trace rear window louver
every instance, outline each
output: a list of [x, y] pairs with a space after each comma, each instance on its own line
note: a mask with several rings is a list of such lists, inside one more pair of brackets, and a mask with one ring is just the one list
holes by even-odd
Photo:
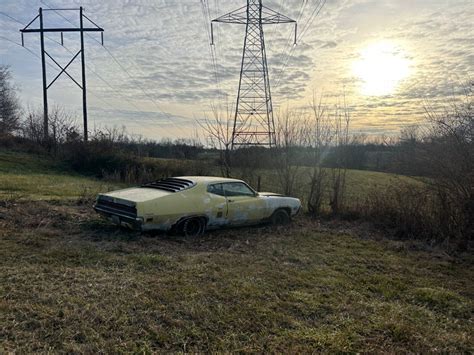
[[158, 189], [163, 190], [170, 192], [179, 192], [195, 186], [194, 182], [189, 180], [177, 178], [168, 178], [156, 181], [142, 185], [142, 187]]

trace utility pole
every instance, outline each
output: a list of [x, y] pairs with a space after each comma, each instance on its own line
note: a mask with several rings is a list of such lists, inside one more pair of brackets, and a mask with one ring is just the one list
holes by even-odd
[[[42, 8], [39, 9], [40, 26], [41, 32], [40, 31], [41, 52], [42, 68], [43, 90], [43, 98], [44, 120], [44, 135], [45, 141], [47, 140], [49, 127], [48, 126], [48, 110], [47, 87], [47, 83], [46, 64], [44, 40], [44, 35], [43, 28], [44, 30], [43, 15]], [[22, 45], [24, 43], [22, 40]]]
[[295, 45], [297, 34], [297, 26], [296, 21], [262, 5], [262, 0], [247, 0], [247, 5], [211, 21], [211, 45], [214, 45], [213, 23], [229, 23], [246, 25], [246, 30], [242, 58], [239, 83], [233, 127], [232, 140], [232, 149], [239, 146], [266, 146], [270, 148], [276, 144], [275, 127], [266, 53], [263, 25], [289, 23], [295, 23]]
[[[22, 45], [24, 45], [24, 33], [40, 33], [42, 70], [43, 90], [44, 126], [44, 139], [46, 143], [49, 139], [48, 101], [48, 90], [64, 72], [82, 91], [83, 111], [83, 121], [84, 133], [83, 138], [86, 143], [88, 139], [87, 100], [85, 58], [84, 33], [88, 32], [101, 32], [101, 44], [103, 45], [103, 35], [104, 29], [97, 25], [85, 15], [83, 7], [78, 8], [69, 8], [47, 9], [39, 8], [39, 14], [24, 28], [20, 30], [22, 38]], [[81, 48], [65, 66], [60, 65], [45, 49], [44, 39], [45, 33], [61, 33], [61, 45], [64, 45], [63, 36], [64, 32], [79, 32], [80, 36]], [[79, 15], [80, 27], [44, 28], [44, 11], [52, 11], [59, 13], [63, 11], [78, 11]], [[77, 82], [67, 71], [67, 69], [81, 53], [82, 79], [82, 85]], [[56, 65], [61, 69], [58, 75], [48, 84], [46, 65], [46, 55]], [[39, 20], [39, 28], [29, 28], [38, 18]], [[84, 18], [94, 26], [92, 27], [84, 27]]]

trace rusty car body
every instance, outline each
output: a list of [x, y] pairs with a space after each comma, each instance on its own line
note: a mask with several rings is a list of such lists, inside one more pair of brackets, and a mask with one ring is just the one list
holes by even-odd
[[188, 176], [163, 179], [137, 187], [99, 194], [94, 207], [95, 211], [103, 215], [116, 224], [143, 231], [153, 230], [170, 231], [177, 231], [189, 236], [199, 235], [210, 229], [231, 226], [253, 225], [267, 221], [276, 224], [288, 223], [294, 215], [298, 213], [301, 207], [301, 203], [299, 199], [274, 193], [257, 192], [242, 180], [217, 177]]

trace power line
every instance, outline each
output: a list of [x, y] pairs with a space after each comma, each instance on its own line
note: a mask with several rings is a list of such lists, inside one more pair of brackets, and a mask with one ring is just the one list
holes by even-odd
[[300, 41], [303, 36], [304, 36], [309, 29], [314, 20], [319, 14], [324, 6], [326, 2], [326, 0], [319, 0], [318, 3], [312, 13], [306, 25], [300, 33], [299, 38]]
[[[39, 59], [41, 59], [41, 57], [36, 53], [32, 50], [25, 46], [24, 46], [20, 43], [18, 43], [6, 37], [2, 36], [0, 36], [0, 38], [1, 38], [18, 46], [23, 48]], [[56, 71], [60, 71], [58, 69], [49, 63], [48, 64], [52, 69], [53, 67]]]
[[276, 137], [267, 61], [263, 25], [290, 23], [296, 24], [296, 21], [263, 5], [261, 0], [247, 0], [247, 5], [217, 18], [211, 23], [229, 23], [246, 25], [246, 30], [241, 65], [239, 85], [232, 134], [232, 149], [238, 146], [258, 145], [272, 147], [276, 144]]
[[[8, 38], [0, 35], [0, 39], [1, 38], [18, 46], [23, 48], [33, 55], [34, 56], [39, 59], [41, 59], [41, 57], [36, 53], [27, 47]], [[116, 110], [117, 108], [103, 99], [93, 90], [89, 89], [89, 91], [93, 94], [92, 97], [100, 101], [111, 109]], [[140, 125], [143, 123], [143, 122], [134, 117], [131, 117], [131, 119]], [[56, 67], [49, 63], [47, 65], [53, 69], [57, 72], [60, 70]], [[137, 109], [139, 112], [144, 113], [148, 113], [140, 109], [135, 105], [134, 105]], [[142, 125], [142, 127], [147, 127], [143, 125]]]
[[[58, 11], [68, 11], [72, 10], [78, 12], [80, 21], [79, 26], [67, 28], [53, 27], [44, 26], [44, 12], [42, 7], [39, 8], [38, 15], [32, 20], [22, 29], [20, 30], [22, 38], [22, 43], [24, 43], [23, 35], [26, 33], [39, 33], [40, 37], [42, 72], [43, 94], [44, 124], [44, 138], [46, 142], [49, 139], [48, 118], [48, 90], [64, 72], [80, 89], [82, 93], [83, 129], [84, 130], [83, 137], [84, 141], [88, 142], [88, 125], [87, 96], [85, 56], [84, 33], [91, 32], [98, 32], [103, 33], [103, 29], [94, 24], [94, 27], [84, 27], [84, 18], [88, 19], [83, 13], [83, 8], [82, 6], [77, 9], [61, 9]], [[61, 32], [61, 40], [64, 32], [74, 32], [80, 34], [80, 49], [69, 61], [65, 67], [61, 65], [45, 50], [45, 33]], [[46, 65], [47, 56], [61, 69], [59, 74], [48, 84]], [[68, 67], [72, 64], [80, 54], [81, 72], [81, 84], [67, 71]], [[39, 28], [32, 28], [32, 24], [39, 18]]]
[[[292, 32], [291, 28], [287, 37], [286, 44], [282, 53], [281, 53], [279, 57], [280, 61], [285, 62], [288, 56], [295, 46], [296, 44], [292, 34], [293, 30]], [[302, 2], [299, 10], [298, 15], [296, 22], [300, 23], [304, 8], [307, 4], [307, 0], [302, 0]], [[291, 44], [292, 40], [294, 41], [293, 45]]]
[[[87, 69], [91, 71], [95, 76], [109, 87], [114, 93], [118, 93], [122, 97], [139, 112], [144, 113], [148, 113], [138, 107], [134, 102], [129, 100], [124, 94], [120, 94], [120, 90], [116, 89], [107, 81], [93, 69], [90, 66], [86, 64]], [[42, 58], [34, 52], [28, 48], [5, 37], [1, 37], [6, 40], [23, 47], [36, 57], [40, 59]], [[75, 53], [67, 47], [61, 43], [48, 36], [44, 37], [62, 46], [69, 53], [74, 55]], [[0, 11], [0, 14], [19, 24], [24, 25], [21, 21], [6, 13]], [[110, 104], [105, 101], [101, 97], [93, 95], [94, 98], [97, 99], [112, 109], [116, 109], [117, 108]], [[166, 128], [162, 127], [159, 128], [169, 133], [167, 134], [173, 135], [173, 133]], [[48, 62], [47, 65], [52, 68], [56, 71], [59, 71], [57, 67], [54, 66]], [[134, 117], [131, 118], [136, 122], [139, 123], [140, 121]], [[160, 124], [162, 123], [153, 118], [156, 123]], [[90, 90], [93, 94], [96, 91]]]
[[207, 34], [208, 40], [210, 44], [209, 46], [210, 60], [213, 67], [217, 90], [218, 90], [218, 95], [217, 93], [219, 104], [218, 102], [218, 107], [221, 108], [221, 103], [223, 100], [221, 88], [220, 84], [221, 80], [220, 79], [220, 75], [218, 66], [218, 62], [216, 49], [214, 45], [212, 45], [212, 37], [210, 29], [212, 18], [210, 11], [209, 5], [207, 0], [201, 0], [201, 6], [203, 17], [203, 22], [205, 30]]
[[[319, 0], [315, 8], [311, 14], [306, 24], [300, 34], [297, 38], [297, 41], [300, 42], [309, 29], [314, 20], [319, 14], [326, 2], [326, 0]], [[276, 84], [275, 84], [274, 88], [278, 88], [283, 76], [287, 68], [289, 62], [292, 58], [296, 49], [296, 46], [293, 46], [285, 60], [284, 64], [278, 75], [278, 79]]]
[[[292, 54], [296, 47], [296, 42], [298, 42], [298, 37], [291, 47], [291, 34], [290, 32], [290, 36], [287, 41], [286, 49], [285, 50], [280, 57], [280, 59], [284, 64], [278, 76], [278, 81], [282, 80], [281, 79], [281, 76], [284, 71], [283, 68], [285, 68], [290, 56], [292, 56]], [[303, 0], [300, 7], [298, 17], [298, 22], [301, 21], [302, 15], [303, 15], [303, 11], [306, 6], [307, 2], [307, 0]]]
[[[116, 88], [115, 90], [109, 82], [108, 82], [100, 75], [87, 64], [87, 69], [89, 70], [97, 77], [116, 93], [120, 93]], [[27, 47], [8, 38], [3, 36], [0, 36], [3, 39], [19, 46], [23, 48], [29, 52], [37, 58], [41, 60], [41, 57], [36, 53]], [[95, 91], [89, 89], [93, 94], [92, 96], [114, 110], [116, 110], [116, 107], [109, 103], [105, 101], [98, 94], [96, 97]], [[136, 104], [128, 99], [123, 95], [118, 95], [121, 96], [129, 103], [141, 113], [147, 113], [139, 108]], [[1, 11], [0, 14], [6, 16], [11, 20], [22, 25], [24, 24], [17, 19]], [[60, 70], [57, 67], [52, 65], [51, 63], [47, 62], [46, 64], [57, 72]], [[76, 54], [64, 45], [63, 44], [62, 46], [65, 50], [71, 54]], [[44, 37], [56, 43], [61, 44], [50, 37], [46, 36]], [[131, 118], [138, 123], [142, 123], [134, 117]], [[155, 119], [153, 118], [156, 123], [160, 123]], [[161, 128], [165, 130], [165, 128]]]
[[[102, 46], [105, 50], [110, 56], [114, 61], [129, 78], [134, 81], [135, 86], [140, 89], [145, 96], [147, 96], [150, 101], [154, 103], [159, 112], [161, 112], [167, 119], [171, 123], [185, 134], [186, 134], [182, 127], [178, 126], [171, 118], [169, 114], [161, 109], [154, 98], [141, 86], [137, 83], [135, 79], [129, 72], [118, 60], [112, 52], [105, 46]], [[45, 1], [41, 0], [42, 3], [70, 23], [73, 24], [70, 20], [55, 10]], [[91, 36], [88, 36], [97, 42], [100, 43], [98, 40]]]

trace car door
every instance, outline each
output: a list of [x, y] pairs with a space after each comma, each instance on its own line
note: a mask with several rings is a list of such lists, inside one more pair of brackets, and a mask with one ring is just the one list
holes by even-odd
[[227, 202], [227, 220], [230, 225], [238, 225], [253, 224], [258, 222], [264, 218], [265, 210], [265, 203], [252, 189], [242, 182], [231, 182], [222, 184]]
[[227, 217], [227, 212], [228, 204], [225, 195], [222, 183], [208, 185], [207, 190], [209, 198], [209, 208], [208, 215], [209, 219], [208, 224], [210, 227], [214, 227], [223, 226], [229, 224]]

